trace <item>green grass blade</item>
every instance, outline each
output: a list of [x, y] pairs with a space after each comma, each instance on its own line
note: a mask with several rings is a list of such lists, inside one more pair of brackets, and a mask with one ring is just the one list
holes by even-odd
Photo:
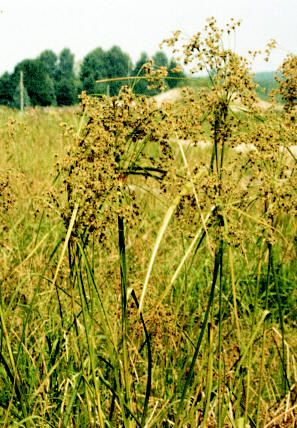
[[143, 310], [144, 301], [148, 286], [149, 281], [154, 263], [160, 246], [165, 233], [168, 227], [170, 221], [183, 195], [187, 194], [189, 190], [189, 182], [184, 188], [182, 192], [175, 198], [173, 202], [168, 209], [164, 217], [163, 222], [159, 230], [153, 249], [149, 264], [144, 283], [140, 299], [139, 309], [140, 314]]

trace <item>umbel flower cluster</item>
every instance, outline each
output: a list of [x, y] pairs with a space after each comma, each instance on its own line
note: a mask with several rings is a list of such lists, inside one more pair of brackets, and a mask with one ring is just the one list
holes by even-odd
[[[179, 103], [158, 106], [152, 98], [135, 96], [131, 88], [123, 86], [118, 96], [96, 98], [83, 94], [81, 102], [85, 122], [81, 134], [75, 138], [62, 167], [62, 173], [66, 198], [60, 211], [67, 228], [75, 206], [79, 207], [72, 236], [88, 237], [91, 232], [102, 241], [106, 236], [106, 232], [119, 216], [132, 225], [139, 217], [139, 207], [134, 193], [129, 185], [131, 176], [139, 176], [156, 179], [175, 198], [181, 191], [178, 215], [184, 211], [193, 228], [200, 222], [202, 214], [214, 208], [221, 226], [228, 220], [233, 229], [228, 229], [228, 235], [236, 234], [243, 229], [243, 216], [249, 215], [270, 240], [282, 214], [296, 216], [296, 177], [294, 165], [296, 161], [289, 148], [296, 143], [296, 130], [295, 89], [293, 75], [296, 70], [296, 57], [289, 57], [283, 65], [279, 91], [285, 102], [285, 108], [281, 111], [271, 109], [263, 112], [258, 104], [253, 77], [250, 71], [251, 62], [260, 52], [250, 52], [249, 60], [224, 47], [225, 39], [239, 27], [240, 23], [233, 20], [223, 29], [219, 28], [215, 19], [211, 17], [203, 30], [181, 44], [181, 32], [175, 32], [171, 38], [162, 42], [173, 49], [178, 61], [190, 67], [193, 73], [203, 70], [208, 74], [208, 85], [195, 91], [185, 89]], [[201, 138], [208, 141], [210, 148], [207, 155], [196, 158], [183, 168], [178, 167], [177, 158], [173, 159], [173, 149], [186, 139], [195, 146]], [[159, 86], [166, 74], [154, 70], [151, 63], [145, 68], [150, 82]], [[268, 57], [276, 42], [271, 40], [263, 53]], [[240, 155], [239, 150], [242, 145], [253, 149]], [[191, 185], [187, 196], [184, 189], [190, 181]], [[226, 228], [219, 227], [226, 234]]]
[[[216, 19], [212, 17], [208, 19], [203, 32], [198, 32], [189, 40], [182, 41], [182, 34], [178, 31], [162, 43], [172, 49], [177, 56], [193, 73], [204, 71], [208, 74], [209, 86], [200, 89], [194, 105], [198, 104], [196, 123], [188, 116], [188, 120], [184, 120], [188, 128], [197, 128], [197, 121], [208, 130], [206, 134], [211, 146], [211, 159], [204, 157], [196, 159], [190, 175], [195, 190], [194, 194], [183, 196], [180, 206], [182, 211], [195, 210], [199, 221], [199, 210], [208, 209], [215, 205], [220, 225], [225, 224], [227, 219], [234, 230], [229, 229], [228, 234], [243, 232], [242, 216], [247, 215], [254, 219], [256, 225], [261, 225], [259, 232], [273, 241], [272, 235], [280, 221], [282, 215], [296, 216], [296, 191], [297, 187], [295, 169], [296, 159], [290, 149], [296, 142], [296, 112], [295, 107], [296, 99], [296, 57], [290, 55], [281, 68], [280, 93], [286, 105], [282, 111], [276, 111], [272, 108], [264, 112], [260, 107], [256, 93], [256, 85], [250, 70], [253, 59], [258, 55], [264, 54], [266, 60], [275, 46], [275, 41], [270, 41], [264, 51], [249, 52], [249, 59], [239, 55], [224, 46], [230, 34], [239, 27], [240, 23], [233, 20], [223, 29], [218, 27]], [[194, 111], [189, 103], [187, 111]], [[242, 147], [250, 149], [242, 152]]]
[[139, 208], [134, 194], [129, 185], [129, 177], [133, 175], [148, 178], [153, 178], [159, 181], [164, 177], [168, 163], [172, 157], [166, 118], [166, 114], [159, 109], [153, 101], [146, 98], [135, 96], [130, 88], [125, 86], [121, 90], [118, 96], [95, 98], [82, 93], [81, 102], [85, 122], [81, 134], [75, 138], [72, 146], [69, 150], [62, 167], [63, 184], [66, 191], [66, 200], [61, 212], [64, 221], [67, 228], [76, 203], [79, 207], [74, 229], [73, 235], [86, 237], [91, 233], [98, 237], [100, 241], [104, 240], [106, 231], [116, 220], [118, 216], [124, 217], [126, 222], [131, 223], [135, 222], [139, 213]]
[[284, 107], [286, 111], [291, 112], [297, 105], [297, 55], [289, 55], [285, 60], [280, 69], [280, 76], [276, 76], [279, 83], [279, 92], [283, 99], [285, 103]]

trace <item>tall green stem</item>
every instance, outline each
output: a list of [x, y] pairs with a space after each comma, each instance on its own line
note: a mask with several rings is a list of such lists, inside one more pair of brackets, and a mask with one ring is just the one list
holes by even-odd
[[215, 293], [215, 288], [218, 276], [219, 270], [220, 270], [223, 251], [223, 241], [221, 241], [215, 255], [214, 267], [212, 283], [209, 297], [206, 312], [205, 312], [203, 321], [199, 336], [196, 343], [194, 355], [193, 355], [190, 367], [188, 371], [182, 392], [178, 410], [179, 414], [183, 408], [184, 401], [186, 393], [192, 379], [194, 373], [194, 369], [199, 353], [204, 335], [206, 331], [209, 317], [211, 309], [213, 305]]
[[130, 401], [129, 373], [128, 361], [127, 338], [127, 269], [126, 256], [125, 233], [124, 219], [122, 216], [118, 216], [118, 240], [120, 260], [121, 291], [121, 304], [122, 338], [122, 343], [123, 359], [122, 363], [123, 375], [124, 399], [123, 419], [126, 420], [125, 426], [129, 427], [127, 417], [128, 417], [126, 408], [130, 409], [129, 405]]

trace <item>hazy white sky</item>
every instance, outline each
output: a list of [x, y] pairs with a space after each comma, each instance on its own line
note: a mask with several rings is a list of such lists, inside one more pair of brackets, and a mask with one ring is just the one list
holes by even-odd
[[0, 74], [6, 71], [11, 72], [17, 63], [26, 58], [34, 58], [46, 49], [51, 49], [58, 54], [64, 47], [70, 48], [79, 62], [88, 52], [99, 46], [106, 49], [116, 44], [129, 53], [135, 63], [142, 51], [152, 54], [158, 50], [159, 43], [174, 31], [180, 28], [188, 36], [201, 29], [207, 17], [215, 16], [221, 25], [232, 17], [242, 20], [242, 25], [236, 37], [236, 49], [243, 53], [249, 49], [263, 48], [266, 42], [272, 38], [277, 40], [279, 47], [275, 52], [269, 65], [259, 61], [255, 66], [256, 70], [275, 69], [288, 52], [296, 53], [297, 31], [297, 0], [131, 0], [0, 0], [0, 31], [1, 49]]

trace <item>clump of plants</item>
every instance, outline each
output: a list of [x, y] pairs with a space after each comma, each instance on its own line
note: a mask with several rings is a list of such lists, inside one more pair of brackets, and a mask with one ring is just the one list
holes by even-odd
[[103, 241], [108, 228], [117, 221], [118, 216], [125, 217], [128, 222], [134, 222], [139, 214], [139, 209], [133, 192], [129, 187], [129, 180], [131, 176], [140, 176], [160, 181], [166, 175], [169, 160], [172, 159], [172, 150], [169, 141], [170, 132], [166, 126], [168, 119], [165, 113], [159, 110], [153, 102], [144, 97], [136, 97], [129, 87], [123, 87], [118, 96], [98, 98], [82, 95], [82, 108], [85, 121], [82, 132], [76, 137], [61, 168], [61, 172], [64, 178], [63, 185], [67, 194], [65, 204], [60, 211], [67, 227], [76, 203], [79, 207], [74, 227], [76, 235], [87, 238], [91, 233]]
[[[60, 217], [63, 231], [38, 286], [50, 314], [43, 322], [40, 336], [26, 334], [38, 303], [37, 290], [27, 309], [21, 337], [10, 340], [2, 308], [0, 314], [4, 341], [0, 351], [1, 366], [0, 379], [8, 392], [9, 381], [14, 392], [10, 401], [5, 392], [0, 398], [1, 410], [8, 421], [11, 407], [20, 424], [30, 426], [38, 413], [38, 423], [58, 426], [191, 427], [231, 427], [289, 426], [296, 421], [296, 375], [294, 367], [296, 348], [292, 345], [291, 330], [294, 323], [291, 310], [295, 302], [296, 234], [296, 160], [292, 148], [296, 142], [296, 114], [294, 93], [295, 57], [289, 57], [283, 65], [279, 90], [285, 102], [285, 109], [260, 110], [250, 67], [256, 51], [246, 59], [225, 46], [240, 24], [233, 20], [221, 29], [214, 18], [210, 18], [201, 32], [183, 41], [180, 31], [164, 42], [193, 73], [203, 71], [208, 74], [208, 85], [196, 90], [185, 88], [179, 101], [158, 106], [154, 99], [135, 95], [131, 87], [124, 85], [117, 96], [92, 97], [82, 93], [79, 128], [67, 130], [71, 141], [64, 158], [58, 161], [55, 189], [51, 192], [50, 205]], [[157, 70], [149, 62], [143, 69], [151, 85], [160, 87], [167, 76], [164, 69]], [[275, 43], [271, 42], [263, 52], [268, 56]], [[17, 359], [11, 350], [18, 347]]]
[[[190, 66], [193, 73], [204, 70], [208, 73], [211, 87], [200, 90], [199, 99], [202, 106], [200, 121], [208, 124], [208, 137], [212, 146], [209, 160], [195, 160], [190, 169], [183, 153], [185, 164], [188, 168], [188, 175], [183, 179], [191, 181], [190, 195], [183, 197], [180, 206], [187, 216], [187, 205], [195, 206], [203, 234], [196, 235], [189, 247], [197, 252], [203, 241], [202, 235], [207, 242], [208, 251], [214, 258], [213, 275], [208, 302], [201, 331], [198, 336], [194, 355], [191, 361], [181, 395], [181, 408], [193, 376], [207, 322], [216, 324], [212, 338], [218, 341], [217, 356], [217, 422], [220, 427], [225, 419], [223, 410], [229, 400], [227, 383], [221, 370], [224, 364], [225, 338], [224, 316], [229, 313], [239, 348], [239, 360], [242, 365], [245, 357], [250, 358], [254, 344], [247, 344], [242, 330], [243, 326], [241, 319], [244, 298], [239, 298], [238, 282], [243, 271], [248, 272], [254, 271], [258, 280], [253, 291], [251, 320], [253, 324], [263, 310], [263, 344], [265, 340], [266, 318], [269, 313], [268, 297], [273, 288], [277, 296], [280, 327], [284, 338], [283, 308], [280, 292], [280, 279], [275, 271], [285, 264], [283, 259], [293, 252], [296, 229], [296, 177], [293, 157], [287, 165], [286, 148], [295, 143], [296, 135], [294, 114], [291, 107], [291, 123], [287, 119], [287, 106], [282, 114], [273, 111], [262, 112], [257, 105], [256, 88], [250, 69], [251, 61], [224, 47], [225, 38], [241, 24], [233, 20], [223, 29], [219, 28], [215, 19], [210, 17], [203, 31], [196, 34], [188, 41], [179, 44], [181, 34], [177, 31], [171, 39], [165, 41], [182, 59], [184, 64]], [[235, 420], [243, 420], [244, 426], [249, 418], [250, 395], [239, 388], [236, 380], [231, 390], [236, 392], [238, 406], [244, 395], [244, 405], [237, 407]], [[264, 269], [266, 277], [264, 299], [259, 298], [259, 275]], [[232, 149], [237, 149], [242, 143], [253, 149], [236, 157]], [[247, 371], [243, 381], [247, 383], [245, 388], [249, 388], [251, 366], [244, 364]], [[284, 372], [284, 394], [288, 389], [290, 382]], [[264, 54], [269, 55], [275, 43], [271, 41], [267, 46]], [[254, 420], [258, 425], [261, 411], [259, 405]], [[282, 83], [280, 91], [284, 92], [288, 83]], [[284, 342], [281, 360], [283, 365], [285, 355]], [[255, 52], [250, 54], [252, 59], [261, 52]], [[260, 381], [258, 393], [262, 393], [262, 385]], [[211, 405], [208, 399], [206, 406]]]
[[[141, 420], [140, 425], [147, 420], [153, 385], [153, 359], [149, 333], [145, 320], [152, 318], [152, 312], [146, 312], [152, 272], [170, 225], [177, 222], [180, 234], [186, 233], [186, 249], [175, 271], [171, 273], [160, 295], [159, 308], [168, 301], [179, 282], [182, 270], [190, 278], [194, 268], [199, 269], [202, 255], [212, 267], [206, 284], [207, 298], [202, 301], [200, 327], [190, 339], [193, 347], [191, 354], [187, 345], [182, 338], [180, 360], [186, 357], [184, 367], [175, 379], [176, 383], [168, 403], [168, 410], [162, 409], [161, 414], [177, 426], [183, 426], [194, 419], [197, 424], [209, 424], [213, 420], [221, 427], [227, 419], [244, 424], [259, 424], [263, 410], [251, 393], [251, 378], [258, 377], [256, 397], [261, 397], [264, 391], [263, 370], [257, 371], [253, 365], [253, 352], [259, 345], [264, 359], [269, 316], [275, 317], [269, 306], [269, 295], [275, 295], [278, 303], [275, 318], [279, 323], [282, 341], [279, 357], [284, 396], [289, 391], [292, 380], [288, 374], [282, 294], [280, 289], [282, 266], [294, 249], [296, 178], [283, 151], [293, 143], [296, 133], [293, 120], [286, 120], [288, 108], [279, 114], [273, 110], [263, 113], [257, 105], [256, 88], [250, 69], [252, 59], [260, 52], [253, 52], [249, 60], [224, 47], [225, 39], [241, 25], [233, 20], [223, 29], [219, 28], [215, 19], [211, 17], [202, 32], [195, 35], [178, 50], [179, 32], [163, 43], [173, 48], [185, 65], [190, 66], [193, 73], [204, 70], [208, 73], [210, 85], [200, 89], [198, 94], [185, 90], [182, 104], [157, 107], [151, 99], [135, 96], [128, 87], [123, 87], [118, 97], [96, 98], [82, 96], [84, 124], [61, 168], [65, 198], [60, 210], [68, 232], [68, 249], [73, 287], [85, 287], [82, 272], [90, 254], [87, 250], [91, 241], [95, 251], [97, 241], [104, 246], [117, 235], [118, 239], [121, 305], [120, 345], [113, 343], [113, 350], [118, 356], [117, 363], [110, 363], [112, 368], [121, 367], [121, 380], [114, 374], [117, 386], [113, 393], [121, 408], [121, 413], [125, 426]], [[127, 273], [126, 228], [136, 226], [141, 216], [141, 209], [131, 185], [136, 176], [162, 183], [161, 187], [172, 200], [158, 233], [142, 288], [133, 289], [133, 280]], [[133, 341], [133, 322], [142, 326], [147, 353], [147, 380], [141, 416], [131, 410], [139, 399], [132, 394], [133, 371], [129, 358]], [[211, 142], [211, 150], [202, 158], [188, 159], [181, 142], [187, 139], [194, 142], [205, 137]], [[215, 352], [215, 358], [207, 352], [207, 376], [205, 381], [196, 372], [203, 359], [201, 354], [207, 343]], [[227, 350], [234, 341], [237, 348], [237, 357], [228, 376], [224, 370]], [[158, 74], [148, 63], [147, 72], [152, 84], [162, 79], [162, 70]], [[238, 156], [235, 151], [243, 142], [253, 150]], [[237, 286], [247, 284], [252, 275], [253, 288], [246, 286], [247, 298]], [[132, 316], [130, 298], [139, 310], [139, 320]], [[197, 383], [204, 392], [198, 404], [195, 391]], [[173, 400], [177, 403], [172, 416], [167, 414]], [[106, 410], [101, 409], [101, 424], [106, 418]], [[267, 56], [274, 45], [272, 41], [265, 50]], [[86, 299], [84, 290], [81, 294], [81, 306]], [[253, 331], [252, 337], [246, 335], [247, 327]], [[95, 271], [92, 271], [92, 281], [96, 281]], [[179, 146], [179, 153], [173, 150], [174, 145]], [[230, 337], [229, 325], [234, 331]]]

